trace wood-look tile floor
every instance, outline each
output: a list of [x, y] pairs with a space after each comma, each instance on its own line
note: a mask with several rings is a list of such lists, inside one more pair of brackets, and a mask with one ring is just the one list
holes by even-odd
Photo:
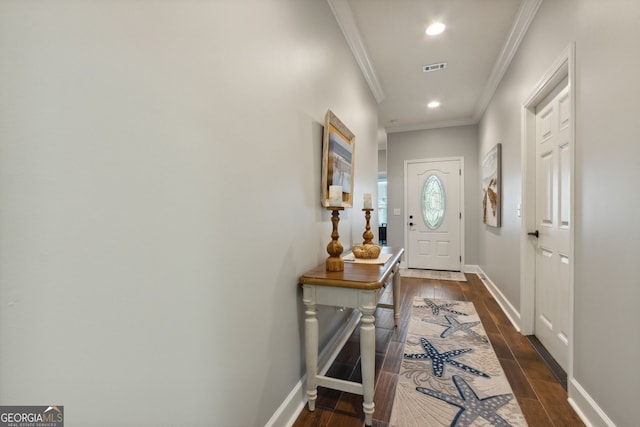
[[[524, 336], [514, 328], [495, 300], [475, 274], [466, 274], [467, 282], [444, 281], [402, 277], [401, 288], [401, 313], [398, 329], [393, 326], [393, 310], [378, 308], [376, 312], [376, 380], [374, 401], [375, 407], [373, 427], [388, 427], [409, 320], [412, 298], [418, 296], [439, 299], [464, 300], [473, 302], [525, 417], [530, 427], [585, 426], [567, 401], [567, 393]], [[363, 427], [362, 396], [319, 387], [315, 411], [311, 412], [305, 407], [295, 422], [294, 427], [310, 426], [317, 427]], [[328, 371], [326, 375], [347, 380], [360, 381], [359, 329], [355, 330]]]

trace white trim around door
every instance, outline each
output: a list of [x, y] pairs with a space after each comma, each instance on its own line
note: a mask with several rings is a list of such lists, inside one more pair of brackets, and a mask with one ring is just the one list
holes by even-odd
[[[536, 126], [535, 122], [536, 108], [545, 97], [550, 94], [563, 79], [568, 79], [570, 113], [571, 117], [570, 132], [570, 208], [570, 258], [574, 260], [575, 222], [575, 123], [575, 46], [570, 44], [533, 89], [522, 105], [521, 112], [522, 133], [521, 138], [522, 196], [522, 216], [520, 246], [521, 250], [520, 268], [521, 308], [521, 330], [524, 335], [534, 334], [535, 316], [535, 294], [536, 290], [535, 273], [535, 264], [537, 245], [536, 239], [527, 234], [536, 230]], [[573, 378], [574, 280], [574, 262], [570, 265], [569, 282], [569, 334], [571, 338], [568, 347], [568, 375], [569, 381]]]

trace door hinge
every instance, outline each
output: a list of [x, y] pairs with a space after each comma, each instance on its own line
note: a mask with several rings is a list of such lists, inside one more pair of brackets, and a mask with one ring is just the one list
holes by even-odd
[[462, 261], [461, 256], [459, 257], [460, 263]]
[[460, 211], [459, 216], [459, 218], [462, 219], [462, 215]]
[[459, 169], [459, 174], [461, 177], [461, 169]]

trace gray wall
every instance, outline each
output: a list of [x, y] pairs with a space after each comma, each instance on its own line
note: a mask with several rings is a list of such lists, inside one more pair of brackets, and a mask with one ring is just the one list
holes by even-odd
[[384, 150], [379, 150], [378, 153], [378, 171], [381, 172], [386, 172], [387, 170], [387, 154], [386, 149]]
[[[303, 314], [297, 277], [324, 260], [331, 231], [329, 213], [320, 208], [321, 123], [330, 107], [356, 135], [354, 214], [346, 210], [340, 224], [341, 242], [346, 246], [363, 235], [364, 219], [359, 211], [363, 192], [377, 194], [377, 106], [326, 2], [290, 0], [120, 2], [63, 0], [54, 2], [0, 1], [0, 350], [0, 404], [65, 404], [68, 427], [112, 424], [96, 414], [115, 414], [121, 424], [141, 426], [263, 426], [303, 376]], [[328, 309], [320, 313], [323, 343], [347, 315]]]
[[640, 251], [640, 201], [636, 184], [640, 181], [640, 128], [638, 98], [640, 92], [638, 42], [640, 38], [640, 2], [627, 0], [597, 1], [554, 0], [544, 2], [486, 113], [480, 125], [480, 155], [496, 142], [503, 143], [504, 225], [498, 232], [480, 229], [480, 264], [514, 306], [519, 307], [519, 222], [514, 209], [521, 200], [520, 143], [521, 104], [553, 62], [571, 42], [575, 42], [576, 52], [575, 240], [574, 365], [575, 386], [581, 387], [617, 426], [637, 425], [635, 405], [640, 378], [636, 365], [640, 357], [640, 312], [637, 308], [640, 292], [636, 269], [637, 256]]
[[[407, 160], [464, 156], [464, 178], [465, 236], [465, 263], [476, 265], [478, 261], [478, 246], [477, 242], [480, 217], [480, 193], [478, 149], [478, 126], [462, 126], [429, 130], [397, 133], [389, 133], [388, 138], [387, 152], [388, 188], [388, 229], [387, 234], [389, 245], [405, 247], [404, 236], [404, 229], [406, 222], [404, 207], [404, 162]], [[393, 216], [393, 209], [400, 209], [401, 215]]]

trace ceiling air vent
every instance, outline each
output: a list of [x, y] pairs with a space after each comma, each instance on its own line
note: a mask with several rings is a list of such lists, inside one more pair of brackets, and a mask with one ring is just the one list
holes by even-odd
[[428, 72], [438, 71], [443, 69], [446, 68], [447, 63], [439, 63], [435, 64], [432, 64], [423, 66], [423, 72], [427, 73]]

